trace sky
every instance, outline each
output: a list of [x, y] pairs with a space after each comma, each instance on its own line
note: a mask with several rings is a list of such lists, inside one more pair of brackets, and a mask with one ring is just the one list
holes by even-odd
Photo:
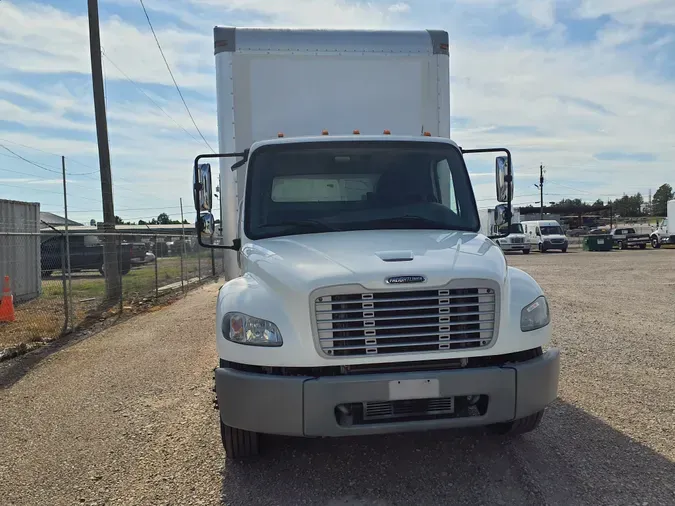
[[[545, 202], [575, 197], [590, 201], [640, 192], [646, 197], [665, 182], [675, 185], [675, 1], [666, 0], [375, 0], [367, 2], [344, 0], [144, 0], [167, 59], [199, 129], [210, 145], [217, 147], [216, 103], [212, 30], [214, 25], [334, 28], [441, 29], [449, 31], [451, 71], [451, 136], [461, 147], [509, 147], [514, 159], [516, 204], [535, 203], [540, 163], [546, 168]], [[0, 198], [40, 202], [42, 210], [63, 215], [61, 156], [66, 158], [69, 218], [84, 222], [102, 217], [85, 0], [55, 0], [51, 2], [0, 0]], [[159, 53], [138, 0], [99, 0], [110, 149], [116, 214], [128, 221], [148, 220], [163, 212], [177, 220], [182, 197], [187, 219], [192, 220], [190, 164], [197, 154], [209, 151], [190, 120]], [[494, 205], [494, 178], [487, 163], [469, 166], [479, 208]]]

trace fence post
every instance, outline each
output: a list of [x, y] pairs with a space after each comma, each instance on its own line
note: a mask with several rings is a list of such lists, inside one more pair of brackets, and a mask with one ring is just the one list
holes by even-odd
[[64, 316], [64, 323], [61, 334], [65, 334], [68, 330], [68, 327], [70, 322], [69, 316], [70, 312], [69, 303], [69, 296], [67, 288], [66, 272], [65, 247], [64, 248], [65, 239], [63, 235], [60, 235], [59, 248], [60, 246], [61, 268], [61, 273], [63, 292]]
[[197, 249], [198, 269], [198, 280], [201, 281], [201, 245], [200, 247], [197, 241], [196, 249]]
[[[73, 306], [72, 301], [72, 272], [71, 267], [70, 246], [68, 221], [68, 212], [66, 180], [66, 172], [65, 157], [62, 155], [62, 166], [63, 190], [64, 212], [65, 236], [65, 245], [66, 263], [68, 282], [68, 292], [69, 306], [68, 310], [71, 311]], [[72, 320], [72, 314], [68, 313], [71, 320]]]
[[[212, 276], [214, 277], [216, 276], [215, 259], [215, 252], [213, 248], [211, 248], [210, 251], [211, 260], [211, 264]], [[213, 236], [211, 236], [210, 239], [210, 243], [213, 244]]]
[[158, 261], [159, 255], [158, 257], [157, 239], [157, 235], [155, 235], [154, 240], [154, 252], [155, 258], [154, 262], [155, 284], [155, 297], [157, 300], [158, 296]]
[[[122, 238], [121, 234], [116, 236], [117, 257], [119, 262], [117, 272], [118, 270], [119, 282], [119, 310], [120, 316], [123, 312], [123, 300], [124, 296], [123, 293], [124, 289], [123, 282], [124, 256], [122, 252]], [[131, 258], [129, 258], [129, 269], [131, 269]]]

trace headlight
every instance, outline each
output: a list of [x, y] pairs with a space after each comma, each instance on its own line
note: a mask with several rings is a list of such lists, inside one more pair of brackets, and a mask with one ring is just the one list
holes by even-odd
[[544, 327], [550, 323], [550, 316], [548, 304], [546, 297], [542, 295], [526, 306], [521, 311], [521, 321], [520, 326], [522, 332], [532, 331]]
[[254, 317], [241, 313], [232, 312], [225, 315], [222, 324], [222, 331], [224, 338], [232, 342], [241, 344], [259, 346], [280, 346], [283, 344], [282, 337], [278, 328], [275, 324], [269, 321]]

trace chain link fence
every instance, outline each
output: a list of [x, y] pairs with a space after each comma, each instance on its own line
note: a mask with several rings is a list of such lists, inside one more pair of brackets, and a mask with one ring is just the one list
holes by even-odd
[[[3, 317], [0, 310], [0, 357], [27, 349], [98, 321], [127, 312], [135, 313], [149, 308], [178, 293], [186, 291], [209, 279], [214, 279], [223, 274], [223, 255], [199, 246], [193, 230], [159, 231], [152, 230], [116, 233], [105, 233], [95, 230], [79, 230], [75, 226], [66, 234], [61, 228], [33, 227], [9, 230], [0, 228], [0, 274], [4, 280], [7, 275], [13, 299], [13, 318]], [[118, 277], [119, 295], [111, 298], [107, 296], [104, 258], [104, 241], [110, 237], [115, 244], [118, 260]]]

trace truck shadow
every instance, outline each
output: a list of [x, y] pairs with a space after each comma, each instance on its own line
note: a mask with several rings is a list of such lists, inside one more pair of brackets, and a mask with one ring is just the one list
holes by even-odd
[[520, 438], [509, 440], [489, 435], [482, 430], [444, 431], [335, 439], [268, 438], [264, 440], [266, 454], [258, 460], [227, 463], [222, 474], [222, 503], [229, 505], [319, 504], [324, 505], [458, 504], [547, 504], [551, 505], [612, 504], [675, 504], [675, 463], [606, 424], [599, 419], [565, 402], [558, 401], [549, 408], [543, 424], [538, 430]]

